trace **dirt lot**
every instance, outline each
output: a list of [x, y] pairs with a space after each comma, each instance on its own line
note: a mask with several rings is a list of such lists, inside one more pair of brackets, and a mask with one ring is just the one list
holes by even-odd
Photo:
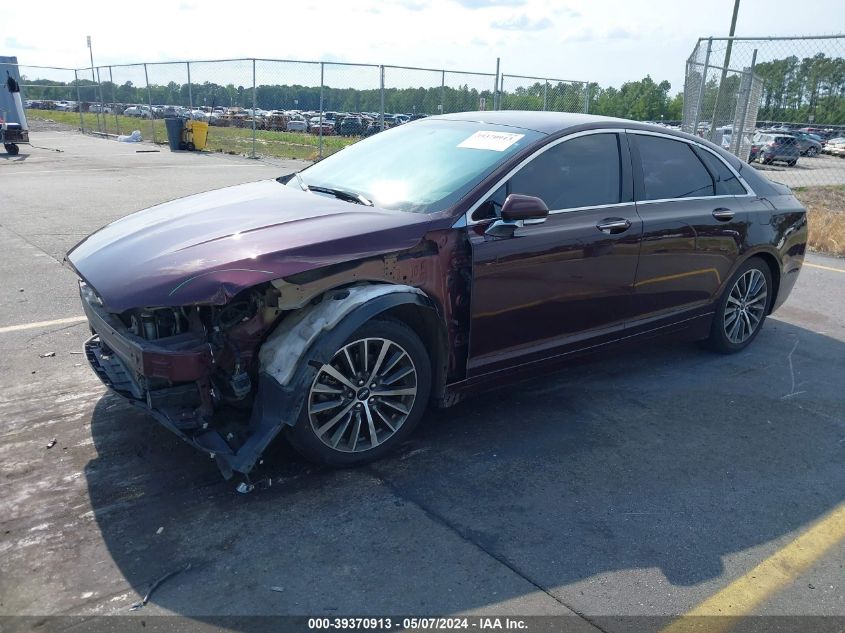
[[[214, 464], [103, 388], [78, 353], [86, 335], [73, 274], [59, 263], [64, 252], [90, 231], [131, 211], [192, 192], [278, 175], [299, 167], [294, 161], [272, 165], [235, 157], [136, 152], [138, 148], [55, 130], [32, 134], [37, 149], [23, 148], [20, 157], [0, 159], [0, 249], [0, 421], [0, 616], [132, 616], [140, 632], [160, 615], [175, 615], [174, 631], [224, 615], [562, 615], [554, 629], [594, 631], [658, 631], [670, 618], [693, 610], [761, 616], [826, 616], [832, 625], [845, 619], [845, 261], [811, 254], [789, 301], [768, 323], [752, 347], [740, 355], [718, 357], [689, 344], [662, 344], [598, 359], [431, 414], [399, 455], [366, 468], [332, 472], [309, 466], [280, 441], [266, 454], [254, 493], [241, 495], [221, 479]], [[34, 630], [77, 627], [78, 622], [40, 618], [0, 622]], [[190, 563], [191, 568], [165, 581], [139, 611], [128, 610], [155, 580]], [[772, 630], [781, 619], [757, 620], [758, 630]], [[105, 628], [126, 628], [126, 620], [105, 620]], [[228, 622], [228, 630], [248, 630], [249, 626]]]

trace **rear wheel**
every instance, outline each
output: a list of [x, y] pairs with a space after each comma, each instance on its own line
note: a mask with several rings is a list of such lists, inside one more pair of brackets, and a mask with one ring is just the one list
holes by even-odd
[[317, 371], [296, 424], [288, 430], [288, 437], [295, 449], [308, 459], [332, 466], [351, 466], [366, 463], [380, 458], [392, 451], [410, 435], [425, 411], [431, 388], [430, 360], [424, 346], [414, 331], [398, 320], [371, 320], [356, 331], [333, 356], [331, 360]]
[[4, 144], [4, 147], [6, 151], [9, 155], [18, 155], [19, 151], [19, 146], [16, 144], [12, 143], [10, 144]]
[[772, 299], [771, 291], [772, 287], [771, 273], [766, 263], [760, 259], [755, 257], [745, 262], [733, 276], [727, 285], [725, 291], [717, 304], [710, 335], [706, 342], [709, 348], [722, 353], [734, 353], [740, 351], [749, 345], [757, 335], [762, 327]]
[[817, 155], [819, 150], [814, 145], [807, 150], [806, 155], [809, 157], [813, 157]]
[[791, 167], [795, 166], [797, 163], [797, 159], [793, 159], [793, 160], [787, 162], [787, 165]]

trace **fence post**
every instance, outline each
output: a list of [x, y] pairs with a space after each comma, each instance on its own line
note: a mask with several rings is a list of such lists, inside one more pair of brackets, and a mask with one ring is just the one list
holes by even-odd
[[492, 106], [492, 110], [497, 110], [501, 109], [499, 90], [500, 59], [497, 56], [496, 63], [496, 73], [494, 79], [493, 101]]
[[[105, 126], [105, 116], [102, 112], [102, 92], [100, 82], [100, 68], [96, 66], [96, 80], [97, 86], [94, 90], [94, 99], [96, 102], [98, 95], [98, 91], [100, 96], [99, 101], [99, 108], [97, 114], [98, 132], [102, 133]], [[101, 114], [103, 119], [103, 125], [101, 126], [100, 120]]]
[[445, 69], [441, 73], [441, 80], [440, 103], [440, 113], [441, 115], [445, 113]]
[[385, 100], [384, 85], [384, 79], [385, 75], [384, 70], [384, 65], [379, 65], [380, 73], [380, 130], [384, 131]]
[[589, 112], [589, 82], [584, 82], [584, 90], [585, 94], [584, 103], [584, 112], [585, 114]]
[[112, 105], [116, 126], [116, 134], [120, 136], [119, 122], [117, 110], [116, 93], [115, 88], [115, 84], [113, 80], [112, 68], [113, 67], [109, 66], [109, 74], [110, 82], [112, 85]]
[[700, 120], [700, 115], [703, 104], [707, 74], [709, 70], [709, 63], [712, 46], [712, 37], [708, 39], [707, 48], [705, 58], [704, 69], [702, 73], [698, 97], [694, 115], [692, 129], [689, 133], [695, 135], [697, 132], [697, 127]]
[[543, 105], [543, 111], [547, 111], [547, 107], [548, 85], [548, 80], [545, 80], [544, 83]]
[[82, 111], [82, 104], [80, 88], [78, 75], [78, 71], [74, 70], [76, 88], [77, 90], [77, 108], [79, 113], [80, 119], [80, 128], [83, 134], [85, 133], [84, 123], [84, 119]]
[[323, 159], [323, 123], [324, 101], [324, 62], [320, 62], [320, 86], [319, 105], [320, 109], [319, 122], [319, 151], [318, 155], [319, 159]]
[[186, 62], [187, 69], [188, 89], [189, 107], [189, 111], [193, 112], [192, 95], [191, 80], [190, 65], [190, 61]]
[[252, 120], [252, 158], [256, 159], [256, 111], [257, 107], [256, 82], [256, 61], [253, 57], [252, 63], [253, 97]]
[[754, 82], [754, 72], [756, 65], [756, 61], [758, 49], [753, 49], [752, 58], [749, 74], [748, 86], [743, 109], [743, 114], [740, 122], [739, 130], [732, 128], [732, 145], [734, 146], [733, 153], [743, 161], [747, 161], [748, 156], [743, 157], [739, 156], [742, 143], [742, 139], [745, 133], [745, 129], [750, 103], [751, 96], [753, 92]]
[[148, 97], [148, 103], [150, 110], [150, 122], [152, 141], [155, 145], [156, 141], [155, 136], [154, 114], [152, 106], [151, 91], [148, 76], [147, 65], [148, 64], [144, 63], [144, 67], [145, 79], [147, 87]]

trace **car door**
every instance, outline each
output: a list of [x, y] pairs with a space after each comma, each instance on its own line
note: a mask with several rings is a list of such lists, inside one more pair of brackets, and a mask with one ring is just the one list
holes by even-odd
[[[630, 158], [624, 133], [613, 131], [580, 133], [547, 145], [497, 184], [493, 193], [470, 210], [467, 229], [473, 257], [470, 348], [467, 375], [474, 376], [549, 357], [588, 343], [601, 335], [618, 335], [633, 312], [633, 285], [642, 226], [633, 203]], [[509, 193], [541, 197], [551, 211], [544, 223], [519, 226], [510, 237], [492, 237], [488, 232]]]
[[648, 132], [628, 132], [632, 152], [636, 205], [643, 224], [643, 233], [635, 289], [638, 316], [633, 326], [662, 319], [669, 321], [686, 319], [690, 311], [708, 305], [713, 301], [739, 255], [747, 229], [747, 207], [744, 203], [747, 191], [735, 172], [714, 153], [704, 147], [681, 139]]

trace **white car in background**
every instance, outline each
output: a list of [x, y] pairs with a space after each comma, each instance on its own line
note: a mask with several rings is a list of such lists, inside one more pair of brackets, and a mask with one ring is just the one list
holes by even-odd
[[[309, 126], [307, 121], [303, 118], [296, 119], [289, 119], [286, 125], [286, 130], [289, 132], [307, 132]], [[319, 122], [319, 116], [318, 119]]]
[[825, 153], [841, 157], [845, 157], [845, 137], [836, 137], [828, 140], [822, 150], [823, 153]]

